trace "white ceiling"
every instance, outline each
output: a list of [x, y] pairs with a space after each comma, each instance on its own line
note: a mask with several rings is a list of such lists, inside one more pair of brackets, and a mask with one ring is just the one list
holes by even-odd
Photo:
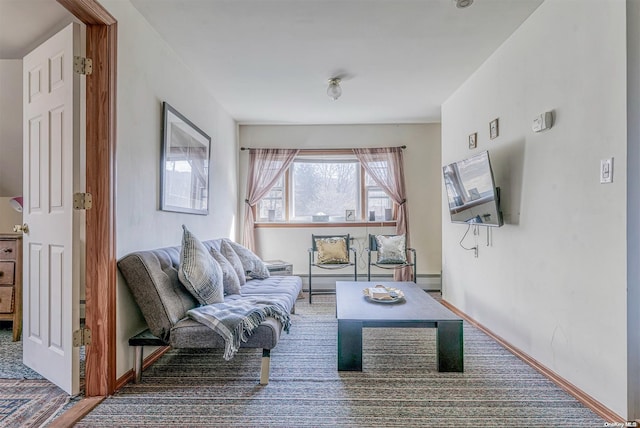
[[[130, 0], [136, 8], [194, 72], [198, 74], [221, 105], [240, 123], [338, 124], [347, 123], [413, 123], [436, 122], [440, 121], [440, 105], [488, 58], [544, 0], [477, 0], [467, 9], [457, 9], [454, 0]], [[55, 28], [68, 14], [53, 0], [0, 0], [0, 59], [27, 52], [22, 44], [34, 43], [39, 28]], [[326, 94], [328, 79], [334, 76], [342, 77], [343, 96], [334, 102]]]

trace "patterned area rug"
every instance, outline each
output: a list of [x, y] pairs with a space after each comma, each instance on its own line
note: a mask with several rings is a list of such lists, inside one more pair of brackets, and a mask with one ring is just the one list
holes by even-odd
[[0, 427], [41, 427], [60, 409], [65, 405], [69, 397], [66, 393], [56, 386], [45, 380], [32, 380], [0, 379]]
[[1, 323], [0, 329], [0, 427], [39, 427], [58, 416], [80, 398], [71, 397], [62, 390], [22, 363], [22, 341], [12, 342], [11, 323]]
[[338, 372], [336, 352], [337, 323], [335, 317], [335, 296], [317, 296], [312, 306], [299, 299], [290, 335], [284, 334], [272, 354], [270, 383], [266, 386], [258, 385], [261, 350], [241, 350], [229, 363], [223, 360], [221, 350], [172, 350], [146, 371], [140, 384], [130, 384], [101, 403], [76, 426], [82, 427], [198, 426], [225, 427], [525, 427], [603, 427], [605, 422], [539, 373], [472, 326], [464, 325], [465, 373], [438, 373], [436, 364], [435, 329], [364, 329], [363, 372]]
[[5, 379], [43, 379], [41, 375], [22, 364], [22, 341], [12, 342], [12, 334], [11, 323], [0, 323], [0, 378]]

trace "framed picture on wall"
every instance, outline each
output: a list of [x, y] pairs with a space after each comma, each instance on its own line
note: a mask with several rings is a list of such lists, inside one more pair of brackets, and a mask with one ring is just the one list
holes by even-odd
[[477, 146], [477, 131], [476, 133], [470, 134], [468, 138], [468, 143], [469, 149], [475, 149]]
[[163, 102], [163, 125], [160, 176], [160, 210], [196, 214], [207, 215], [209, 211], [208, 204], [210, 147], [211, 141], [210, 137], [166, 102]]
[[490, 131], [490, 139], [494, 139], [498, 137], [499, 133], [499, 119], [497, 118], [492, 121], [491, 121], [489, 125]]

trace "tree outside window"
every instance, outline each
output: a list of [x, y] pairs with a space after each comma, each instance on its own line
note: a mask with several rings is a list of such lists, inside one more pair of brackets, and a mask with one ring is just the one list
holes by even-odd
[[353, 156], [322, 156], [304, 155], [298, 157], [292, 164], [287, 172], [258, 204], [258, 222], [311, 222], [314, 215], [327, 215], [330, 222], [345, 222], [345, 210], [356, 210], [356, 219], [368, 220], [368, 211], [375, 211], [376, 221], [385, 220], [385, 209], [392, 208], [392, 201], [380, 187], [376, 186], [372, 179], [363, 170], [358, 160]]

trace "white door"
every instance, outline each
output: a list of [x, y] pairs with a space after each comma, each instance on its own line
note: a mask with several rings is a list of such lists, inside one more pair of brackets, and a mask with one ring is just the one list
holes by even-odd
[[80, 161], [79, 142], [79, 75], [73, 72], [73, 55], [80, 50], [79, 24], [71, 24], [27, 55], [23, 60], [23, 101], [24, 105], [23, 128], [23, 164], [24, 168], [23, 183], [24, 199], [23, 220], [29, 229], [24, 234], [24, 280], [23, 363], [33, 369], [70, 394], [77, 394], [79, 387], [79, 348], [74, 348], [72, 342], [73, 331], [79, 328], [79, 246], [77, 242], [79, 231], [79, 216], [73, 210], [73, 193], [78, 190]]

